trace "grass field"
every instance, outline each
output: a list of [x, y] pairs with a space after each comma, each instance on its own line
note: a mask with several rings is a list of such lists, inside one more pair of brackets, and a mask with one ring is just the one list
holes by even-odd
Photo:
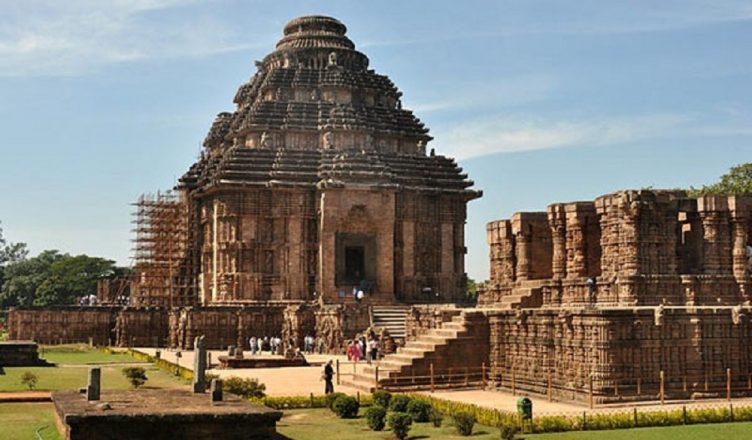
[[50, 403], [24, 403], [18, 404], [12, 403], [4, 403], [0, 405], [0, 424], [2, 431], [0, 434], [0, 438], [7, 440], [18, 440], [35, 439], [35, 433], [38, 429], [43, 428], [40, 432], [41, 437], [45, 440], [58, 440], [62, 439], [55, 426], [53, 405]]
[[105, 364], [110, 363], [128, 363], [141, 362], [124, 353], [118, 353], [112, 354], [99, 350], [90, 348], [88, 345], [77, 345], [44, 346], [40, 347], [40, 356], [49, 362], [57, 364], [69, 365]]
[[[50, 391], [68, 389], [76, 389], [86, 386], [89, 366], [94, 365], [100, 365], [102, 372], [102, 389], [127, 389], [131, 387], [121, 373], [124, 364], [129, 364], [139, 362], [124, 353], [110, 354], [83, 346], [59, 346], [45, 349], [45, 358], [59, 365], [55, 367], [5, 367], [5, 375], [0, 375], [0, 392], [24, 391], [28, 389], [21, 382], [20, 378], [24, 372], [29, 371], [37, 375], [39, 379], [35, 389], [43, 391]], [[188, 387], [187, 383], [150, 364], [142, 363], [147, 372], [148, 379], [145, 388], [173, 388]]]
[[[526, 434], [519, 437], [529, 440], [572, 440], [576, 439], [591, 440], [672, 440], [676, 439], [689, 440], [718, 440], [752, 438], [752, 423], [727, 423], [723, 424], [697, 425], [656, 428], [639, 428], [626, 430], [574, 432], [536, 435]], [[357, 439], [361, 440], [376, 439], [384, 440], [391, 437], [391, 431], [375, 432], [369, 430], [363, 418], [346, 420], [337, 418], [329, 409], [285, 410], [285, 416], [278, 424], [278, 432], [287, 438], [295, 440], [306, 440], [322, 438], [329, 440], [340, 440]], [[476, 424], [472, 437], [458, 436], [447, 417], [442, 428], [435, 428], [429, 423], [414, 424], [410, 432], [410, 439], [430, 438], [435, 439], [467, 439], [482, 440], [499, 439], [499, 429]]]

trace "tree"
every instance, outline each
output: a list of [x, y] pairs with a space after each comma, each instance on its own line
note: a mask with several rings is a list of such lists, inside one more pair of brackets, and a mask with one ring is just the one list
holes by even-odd
[[29, 390], [33, 390], [36, 386], [38, 381], [38, 376], [32, 372], [31, 371], [27, 371], [22, 374], [21, 379], [21, 383], [26, 386], [27, 386]]
[[30, 307], [34, 304], [37, 290], [45, 281], [48, 277], [52, 264], [65, 257], [55, 250], [48, 250], [42, 252], [36, 257], [9, 264], [4, 268], [4, 282], [0, 291], [0, 306], [9, 307], [9, 306]]
[[71, 304], [79, 297], [96, 294], [97, 279], [119, 273], [121, 269], [117, 268], [112, 261], [97, 257], [90, 257], [85, 255], [73, 256], [54, 250], [47, 250], [32, 258], [8, 264], [4, 269], [5, 278], [0, 293], [0, 306], [5, 307], [14, 306], [27, 307], [36, 306], [43, 307], [47, 306]]
[[141, 367], [127, 367], [122, 369], [122, 373], [130, 383], [133, 389], [136, 389], [142, 386], [148, 379], [146, 375], [146, 370]]
[[0, 287], [3, 285], [4, 279], [5, 266], [9, 263], [17, 262], [25, 259], [28, 254], [27, 244], [23, 243], [10, 243], [9, 245], [3, 235], [2, 227], [0, 227]]
[[711, 195], [752, 195], [752, 163], [745, 163], [733, 167], [725, 174], [721, 176], [719, 181], [713, 184], [701, 187], [699, 189], [692, 187], [689, 192], [692, 196]]
[[28, 254], [28, 251], [26, 243], [8, 243], [4, 237], [2, 227], [0, 227], [0, 267], [4, 266], [8, 263], [20, 261], [26, 258]]

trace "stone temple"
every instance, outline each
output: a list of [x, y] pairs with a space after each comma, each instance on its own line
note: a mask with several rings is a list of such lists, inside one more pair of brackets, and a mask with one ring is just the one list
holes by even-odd
[[262, 300], [310, 300], [317, 291], [329, 302], [341, 301], [342, 293], [349, 295], [354, 286], [364, 290], [373, 304], [426, 301], [425, 292], [435, 293], [430, 300], [451, 301], [461, 300], [466, 290], [464, 230], [467, 202], [480, 195], [452, 159], [425, 153], [431, 138], [426, 127], [401, 104], [401, 93], [388, 78], [369, 69], [369, 61], [346, 36], [346, 27], [334, 18], [310, 16], [289, 21], [274, 51], [257, 64], [257, 73], [235, 93], [235, 112], [219, 114], [204, 143], [204, 156], [179, 180], [190, 214], [188, 228], [196, 233], [187, 257], [196, 259], [198, 304], [237, 304]]
[[[362, 290], [367, 307], [431, 302], [450, 303], [463, 300], [466, 289], [464, 228], [467, 202], [482, 195], [452, 159], [433, 153], [427, 127], [401, 103], [402, 94], [388, 77], [370, 70], [367, 56], [356, 50], [341, 21], [325, 16], [306, 16], [289, 21], [274, 51], [256, 63], [256, 73], [236, 91], [234, 111], [220, 113], [209, 130], [200, 159], [180, 178], [175, 192], [140, 199], [137, 204], [134, 276], [127, 308], [106, 305], [122, 298], [115, 282], [103, 287], [100, 297], [105, 305], [50, 313], [17, 310], [11, 320], [18, 335], [44, 342], [88, 338], [120, 344], [150, 343], [183, 345], [196, 334], [206, 334], [208, 347], [240, 343], [248, 336], [279, 334], [286, 325], [289, 334], [320, 326], [365, 330], [370, 312], [330, 313], [319, 307], [314, 318], [312, 304], [352, 305], [354, 291]], [[355, 323], [342, 322], [342, 315], [364, 317]], [[321, 324], [329, 318], [336, 324]]]

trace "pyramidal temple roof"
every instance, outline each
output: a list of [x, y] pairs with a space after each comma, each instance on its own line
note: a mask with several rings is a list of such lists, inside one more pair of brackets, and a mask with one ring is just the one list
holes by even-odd
[[427, 145], [432, 139], [423, 123], [410, 110], [402, 108], [401, 93], [388, 77], [368, 69], [369, 60], [346, 35], [347, 27], [335, 18], [315, 15], [296, 18], [287, 23], [275, 50], [256, 63], [256, 73], [238, 89], [234, 99], [235, 111], [218, 113], [205, 139], [202, 157], [181, 179], [180, 186], [189, 189], [206, 189], [212, 186], [233, 184], [274, 186], [295, 185], [315, 185], [322, 187], [351, 183], [463, 192], [470, 198], [478, 197], [480, 192], [468, 189], [473, 184], [452, 159], [426, 154]]

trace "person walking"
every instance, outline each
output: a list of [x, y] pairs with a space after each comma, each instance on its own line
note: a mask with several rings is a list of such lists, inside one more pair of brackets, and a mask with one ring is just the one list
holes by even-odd
[[379, 342], [374, 336], [371, 342], [371, 360], [374, 361], [374, 362], [378, 360]]
[[332, 360], [329, 360], [326, 365], [322, 377], [325, 382], [325, 394], [329, 394], [334, 392], [333, 379], [334, 374], [334, 370], [332, 366]]

